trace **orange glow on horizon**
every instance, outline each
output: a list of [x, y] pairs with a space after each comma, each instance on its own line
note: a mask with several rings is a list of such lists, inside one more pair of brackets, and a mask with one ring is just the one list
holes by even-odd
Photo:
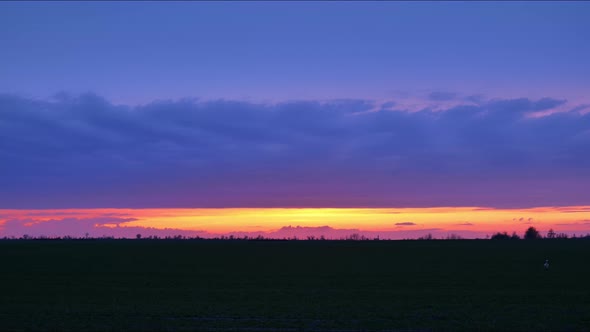
[[561, 232], [578, 232], [584, 233], [590, 231], [590, 206], [567, 206], [563, 207], [540, 207], [520, 209], [500, 209], [480, 207], [391, 208], [207, 208], [185, 209], [74, 209], [36, 210], [0, 210], [0, 225], [11, 219], [27, 220], [26, 225], [31, 227], [47, 221], [71, 218], [83, 219], [98, 218], [113, 218], [113, 222], [105, 222], [94, 227], [139, 227], [159, 229], [175, 229], [187, 231], [203, 231], [215, 234], [221, 234], [233, 232], [271, 232], [286, 226], [316, 227], [329, 226], [335, 229], [357, 229], [361, 231], [382, 232], [411, 231], [427, 230], [436, 228], [448, 232], [490, 233], [501, 231], [522, 233], [527, 227], [532, 226], [545, 231], [551, 228]]

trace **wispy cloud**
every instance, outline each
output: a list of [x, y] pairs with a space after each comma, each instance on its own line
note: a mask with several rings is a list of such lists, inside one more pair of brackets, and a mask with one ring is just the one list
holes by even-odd
[[558, 223], [554, 225], [561, 226], [576, 226], [585, 225], [589, 225], [590, 223]]

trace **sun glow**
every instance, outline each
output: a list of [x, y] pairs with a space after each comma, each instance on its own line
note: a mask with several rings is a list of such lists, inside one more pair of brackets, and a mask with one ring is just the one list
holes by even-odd
[[92, 220], [92, 226], [98, 229], [103, 228], [119, 229], [130, 228], [163, 230], [170, 229], [218, 234], [260, 232], [273, 232], [286, 226], [310, 228], [328, 226], [334, 229], [349, 229], [371, 232], [383, 232], [388, 234], [424, 231], [454, 232], [469, 237], [503, 231], [520, 233], [530, 225], [546, 231], [551, 227], [559, 231], [585, 233], [590, 231], [590, 206], [567, 206], [565, 207], [541, 207], [522, 209], [499, 209], [480, 207], [392, 208], [229, 208], [207, 209], [71, 209], [49, 210], [0, 210], [0, 235], [9, 232], [9, 221], [22, 220], [21, 225], [32, 229], [49, 222]]

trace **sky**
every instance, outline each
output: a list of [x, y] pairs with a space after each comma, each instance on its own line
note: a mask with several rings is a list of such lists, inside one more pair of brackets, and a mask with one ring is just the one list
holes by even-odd
[[488, 238], [500, 230], [523, 237], [525, 229], [532, 226], [541, 230], [543, 236], [551, 229], [560, 234], [564, 233], [570, 236], [583, 236], [590, 225], [588, 217], [590, 206], [568, 206], [564, 207], [543, 207], [519, 209], [508, 209], [464, 207], [406, 208], [280, 208], [158, 209], [92, 209], [0, 210], [0, 218], [3, 222], [3, 237], [102, 237], [118, 237], [134, 238], [139, 234], [144, 237], [172, 237], [181, 236], [188, 237], [217, 238], [223, 236], [246, 237], [255, 238], [259, 236], [267, 238], [307, 239], [311, 237], [330, 239], [344, 239], [356, 234], [371, 239], [413, 239], [430, 235], [438, 239], [453, 236], [465, 238]]
[[[504, 230], [521, 232], [528, 225], [581, 233], [590, 232], [590, 96], [590, 3], [580, 2], [2, 2], [0, 12], [0, 235], [80, 232], [101, 234], [108, 228], [120, 235], [136, 232], [186, 232], [190, 234], [285, 233], [318, 234], [323, 231], [356, 231], [398, 238], [428, 232], [458, 232], [469, 238]], [[223, 218], [223, 228], [203, 221], [203, 214]]]

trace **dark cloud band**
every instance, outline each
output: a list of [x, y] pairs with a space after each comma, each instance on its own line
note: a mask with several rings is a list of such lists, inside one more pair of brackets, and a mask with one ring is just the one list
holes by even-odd
[[37, 100], [11, 95], [0, 95], [0, 208], [141, 207], [340, 206], [442, 206], [447, 205], [524, 206], [584, 204], [590, 200], [590, 193], [584, 189], [590, 186], [590, 115], [572, 105], [573, 111], [533, 116], [563, 105], [566, 101], [557, 99], [501, 99], [456, 106], [442, 111], [425, 109], [415, 112], [398, 109], [395, 102], [377, 104], [367, 100], [303, 101], [263, 104], [229, 100], [204, 101], [194, 100], [160, 101], [136, 107], [116, 105], [96, 95], [70, 96], [62, 93], [51, 100]]

